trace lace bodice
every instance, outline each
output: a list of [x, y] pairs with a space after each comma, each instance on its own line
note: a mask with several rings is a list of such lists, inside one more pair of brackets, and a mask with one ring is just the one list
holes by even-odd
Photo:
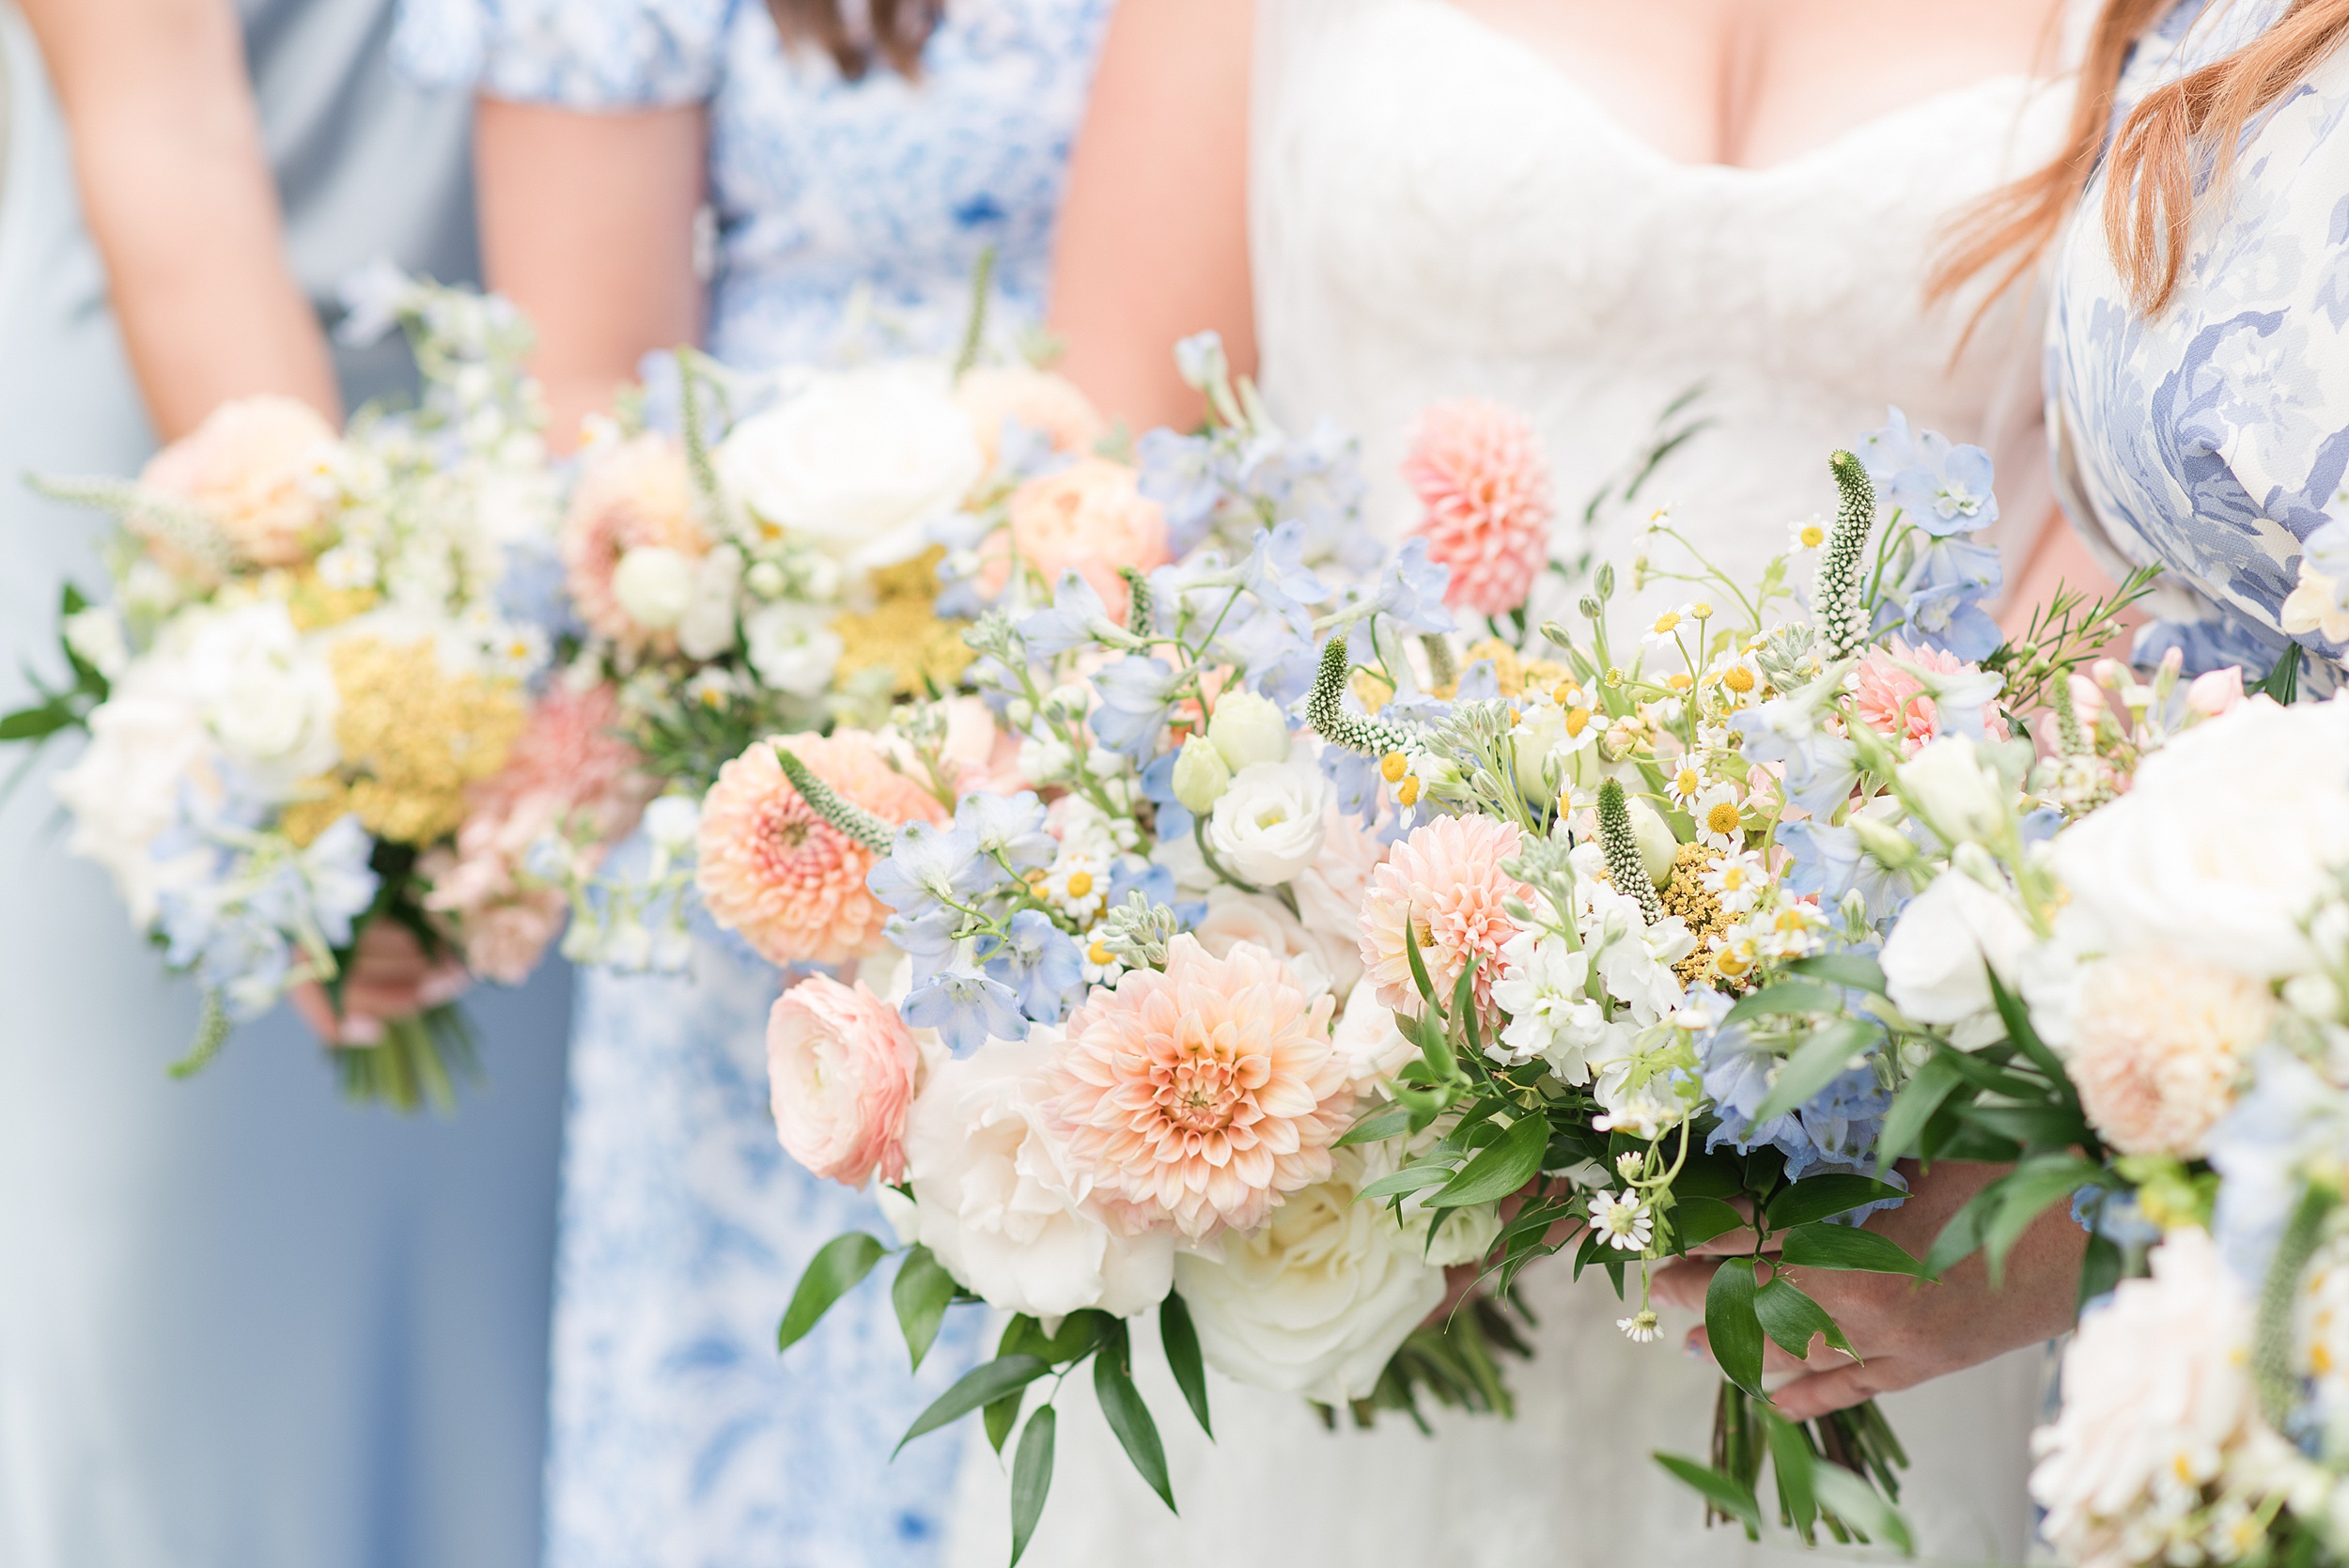
[[[1958, 204], [2049, 155], [2069, 106], [2063, 90], [2019, 75], [1931, 95], [1778, 166], [1751, 169], [1676, 163], [1641, 142], [1538, 54], [1441, 0], [1269, 0], [1264, 8], [1253, 201], [1259, 321], [1267, 395], [1293, 421], [1330, 412], [1363, 437], [1380, 528], [1392, 534], [1410, 521], [1393, 465], [1409, 419], [1432, 399], [1475, 393], [1517, 405], [1535, 418], [1555, 466], [1563, 519], [1643, 448], [1662, 409], [1694, 386], [1711, 427], [1667, 460], [1642, 501], [1666, 501], [1736, 569], [1750, 570], [1784, 542], [1786, 521], [1832, 506], [1826, 458], [1901, 404], [1913, 421], [1994, 451], [2009, 530], [2036, 528], [2046, 516], [2033, 322], [2022, 301], [2000, 302], [1952, 363], [1978, 293], [1926, 310], [1922, 282], [1940, 229]], [[1600, 555], [1626, 555], [1633, 517], [1618, 516], [1597, 542]]]
[[[2102, 223], [2103, 174], [2091, 182], [2059, 254], [2048, 334], [2050, 416], [2069, 510], [2115, 571], [2133, 565], [2163, 565], [2152, 604], [2157, 617], [2138, 642], [2141, 658], [2179, 646], [2191, 672], [2239, 662], [2256, 673], [2269, 667], [2285, 644], [2279, 610], [2295, 582], [2304, 539], [2328, 517], [2349, 517], [2342, 488], [2349, 447], [2349, 339], [2342, 305], [2342, 200], [2349, 193], [2349, 56], [2337, 53], [2251, 128], [2222, 202], [2199, 210], [2174, 301], [2151, 321], [2135, 309], [2110, 258]], [[2286, 11], [2286, 0], [2185, 1], [2132, 54], [2116, 96], [2115, 125], [2149, 92], [2241, 47]], [[2313, 630], [2298, 639], [2336, 665], [2343, 653]], [[2335, 675], [2314, 663], [2303, 678], [2329, 688]]]
[[925, 347], [947, 342], [963, 322], [972, 271], [985, 247], [996, 247], [998, 290], [1021, 316], [1036, 316], [1068, 145], [1081, 116], [1109, 0], [954, 0], [926, 47], [918, 83], [881, 69], [848, 82], [820, 49], [785, 49], [764, 0], [405, 0], [397, 53], [407, 71], [435, 85], [472, 81], [493, 96], [597, 111], [706, 103], [709, 116], [708, 196], [718, 225], [708, 347], [723, 360], [754, 368], [820, 355], [835, 345], [842, 310], [864, 285], [883, 328]]

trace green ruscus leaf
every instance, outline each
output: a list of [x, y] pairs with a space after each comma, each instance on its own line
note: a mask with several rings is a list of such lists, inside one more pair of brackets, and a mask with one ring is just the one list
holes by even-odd
[[1174, 1377], [1204, 1432], [1213, 1437], [1202, 1353], [1196, 1330], [1186, 1303], [1179, 1294], [1171, 1292], [1159, 1304], [1161, 1341]]
[[1014, 1394], [1050, 1371], [1050, 1364], [1038, 1357], [1025, 1354], [1003, 1355], [972, 1370], [916, 1418], [897, 1446], [900, 1451], [906, 1444], [972, 1411]]
[[926, 1248], [917, 1245], [910, 1250], [893, 1285], [892, 1299], [915, 1371], [919, 1367], [935, 1340], [947, 1307], [957, 1289], [954, 1280]]
[[778, 1329], [778, 1351], [786, 1350], [807, 1334], [844, 1294], [863, 1281], [887, 1251], [882, 1242], [865, 1232], [850, 1232], [835, 1237], [819, 1250], [801, 1276]]
[[1048, 1403], [1031, 1416], [1015, 1454], [1011, 1483], [1012, 1542], [1010, 1563], [1016, 1566], [1031, 1539], [1041, 1515], [1052, 1479], [1056, 1431], [1056, 1412]]
[[1175, 1506], [1162, 1444], [1151, 1415], [1132, 1379], [1128, 1361], [1128, 1343], [1122, 1331], [1102, 1346], [1095, 1358], [1095, 1385], [1097, 1397], [1104, 1415], [1136, 1469], [1172, 1511]]

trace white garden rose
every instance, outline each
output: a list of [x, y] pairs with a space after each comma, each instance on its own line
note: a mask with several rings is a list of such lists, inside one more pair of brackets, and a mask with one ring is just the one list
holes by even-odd
[[2002, 984], [2015, 986], [2034, 936], [2012, 901], [1954, 868], [1938, 877], [1905, 908], [1882, 949], [1881, 960], [1890, 999], [1910, 1018], [1931, 1025], [1959, 1025], [1992, 1013], [1996, 1007], [1989, 976], [1994, 970]]
[[729, 491], [759, 518], [817, 547], [853, 568], [863, 569], [903, 562], [926, 548], [927, 524], [953, 511], [986, 471], [986, 456], [967, 412], [956, 402], [945, 365], [908, 360], [816, 375], [784, 402], [738, 425], [715, 454], [719, 474]]
[[742, 627], [748, 660], [762, 682], [771, 690], [805, 697], [818, 696], [829, 687], [846, 644], [830, 627], [832, 613], [815, 606], [785, 601], [765, 605], [744, 619]]
[[2071, 895], [2061, 920], [2065, 936], [2083, 953], [2165, 947], [2261, 980], [2281, 978], [2319, 967], [2301, 924], [2332, 882], [2331, 867], [2349, 861], [2349, 706], [2341, 700], [2287, 708], [2256, 697], [2175, 737], [2142, 764], [2128, 793], [2058, 835], [2052, 847], [2054, 868]]
[[204, 722], [202, 706], [184, 682], [184, 671], [166, 660], [150, 658], [133, 661], [113, 684], [109, 699], [89, 716], [90, 741], [72, 765], [54, 775], [51, 786], [73, 816], [68, 849], [106, 868], [138, 927], [155, 919], [160, 891], [170, 880], [170, 869], [154, 859], [153, 845], [177, 820], [181, 790], [192, 784], [210, 794], [218, 789], [212, 762], [217, 751]]
[[612, 591], [621, 609], [637, 626], [658, 632], [676, 628], [692, 603], [695, 573], [695, 560], [679, 550], [655, 545], [633, 547], [621, 555], [612, 574]]
[[332, 769], [339, 755], [334, 728], [341, 703], [331, 669], [316, 648], [306, 644], [282, 604], [257, 602], [217, 613], [191, 615], [176, 627], [160, 652], [184, 660], [187, 679], [201, 700], [205, 721], [245, 786], [271, 800], [289, 800], [302, 783]]
[[1283, 763], [1259, 762], [1240, 769], [1216, 802], [1206, 831], [1208, 841], [1228, 870], [1243, 880], [1262, 887], [1283, 883], [1311, 866], [1322, 848], [1330, 788], [1318, 768], [1310, 762]]
[[1268, 698], [1247, 691], [1234, 691], [1220, 698], [1207, 727], [1207, 738], [1236, 774], [1258, 763], [1280, 763], [1288, 760], [1292, 737], [1280, 706]]
[[1187, 1252], [1174, 1260], [1175, 1281], [1191, 1313], [1206, 1358], [1225, 1374], [1251, 1385], [1336, 1405], [1369, 1394], [1396, 1348], [1444, 1298], [1443, 1268], [1423, 1258], [1424, 1224], [1403, 1225], [1387, 1204], [1357, 1201], [1359, 1188], [1369, 1179], [1361, 1149], [1336, 1150], [1333, 1179], [1293, 1193], [1256, 1231], [1222, 1237], [1220, 1259]]
[[1091, 1178], [1072, 1164], [1052, 1115], [1052, 1070], [1059, 1032], [1039, 1026], [1025, 1042], [988, 1041], [972, 1055], [941, 1063], [915, 1100], [908, 1119], [904, 1149], [915, 1206], [914, 1234], [957, 1281], [1001, 1310], [1050, 1318], [1094, 1307], [1124, 1317], [1139, 1313], [1164, 1297], [1172, 1281], [1173, 1240], [1165, 1230], [1126, 1234], [1091, 1198]]

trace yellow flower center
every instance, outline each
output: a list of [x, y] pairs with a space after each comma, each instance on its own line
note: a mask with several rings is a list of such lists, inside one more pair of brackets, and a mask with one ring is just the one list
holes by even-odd
[[1668, 610], [1657, 616], [1653, 626], [1653, 631], [1659, 635], [1670, 633], [1676, 629], [1682, 618], [1679, 612]]
[[1567, 709], [1564, 718], [1565, 734], [1570, 737], [1579, 737], [1591, 722], [1592, 714], [1588, 707], [1575, 706]]
[[1407, 808], [1415, 805], [1420, 792], [1420, 780], [1414, 775], [1408, 775], [1400, 781], [1397, 791], [1398, 803]]
[[1399, 782], [1408, 771], [1408, 761], [1404, 753], [1398, 751], [1387, 753], [1380, 762], [1380, 772], [1385, 781], [1391, 784]]
[[1814, 522], [1803, 525], [1798, 536], [1802, 548], [1811, 549], [1817, 548], [1825, 542], [1827, 536], [1826, 528]]
[[1564, 680], [1558, 683], [1551, 692], [1552, 701], [1562, 707], [1569, 706], [1579, 700], [1580, 693], [1579, 686], [1571, 680]]
[[1739, 891], [1748, 885], [1748, 876], [1745, 867], [1732, 864], [1723, 868], [1721, 872], [1721, 887], [1724, 892]]
[[1706, 815], [1706, 826], [1709, 831], [1719, 835], [1726, 835], [1738, 831], [1740, 825], [1740, 814], [1735, 802], [1721, 801], [1711, 807]]
[[1723, 675], [1722, 681], [1731, 691], [1742, 694], [1752, 692], [1756, 683], [1754, 673], [1744, 665], [1733, 665]]
[[1070, 874], [1066, 882], [1067, 898], [1078, 900], [1087, 897], [1093, 890], [1094, 880], [1089, 873], [1080, 870]]
[[1113, 956], [1103, 942], [1096, 941], [1089, 947], [1087, 955], [1089, 961], [1096, 966], [1105, 966], [1112, 962]]
[[1700, 622], [1709, 619], [1713, 612], [1712, 606], [1706, 601], [1697, 601], [1690, 606], [1689, 613], [1692, 618]]
[[1676, 772], [1674, 783], [1676, 790], [1683, 795], [1693, 795], [1701, 785], [1701, 777], [1694, 768], [1685, 768]]
[[1667, 676], [1666, 683], [1669, 688], [1676, 691], [1686, 691], [1693, 683], [1692, 678], [1686, 671], [1673, 673]]

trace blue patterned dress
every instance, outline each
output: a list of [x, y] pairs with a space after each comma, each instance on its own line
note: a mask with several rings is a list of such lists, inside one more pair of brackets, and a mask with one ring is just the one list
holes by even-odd
[[[2110, 567], [2159, 564], [2166, 568], [2138, 654], [2148, 660], [2177, 645], [2190, 673], [2237, 663], [2255, 673], [2269, 669], [2288, 644], [2279, 611], [2297, 578], [2305, 540], [2326, 520], [2349, 516], [2349, 53], [2337, 53], [2248, 129], [2226, 190], [2199, 209], [2175, 300], [2154, 320], [2132, 306], [2104, 240], [2102, 171], [2091, 183], [2059, 254], [2048, 342], [2049, 427], [2067, 510]], [[2134, 51], [2120, 85], [2114, 126], [2149, 92], [2239, 48], [2288, 10], [2289, 0], [2183, 1]], [[2310, 630], [2295, 638], [2311, 652], [2306, 677], [2329, 688], [2344, 650]]]
[[[912, 1381], [880, 1269], [786, 1358], [775, 1356], [774, 1328], [801, 1269], [821, 1243], [850, 1226], [886, 1232], [870, 1199], [805, 1174], [778, 1147], [768, 1107], [762, 1032], [779, 977], [714, 932], [698, 943], [691, 979], [586, 974], [577, 998], [557, 1268], [546, 1561], [553, 1568], [920, 1568], [938, 1560], [952, 1503], [960, 1432], [920, 1440], [892, 1465], [888, 1453], [911, 1419], [972, 1360], [973, 1324], [952, 1327]], [[943, 347], [961, 327], [972, 269], [990, 244], [1007, 310], [1036, 314], [1064, 168], [1111, 0], [952, 0], [913, 83], [881, 68], [850, 84], [819, 50], [785, 50], [762, 0], [409, 0], [399, 48], [410, 70], [438, 83], [471, 78], [490, 95], [593, 111], [704, 102], [710, 121], [708, 186], [717, 226], [708, 347], [726, 362], [751, 370], [828, 354], [850, 313], [921, 348]]]

